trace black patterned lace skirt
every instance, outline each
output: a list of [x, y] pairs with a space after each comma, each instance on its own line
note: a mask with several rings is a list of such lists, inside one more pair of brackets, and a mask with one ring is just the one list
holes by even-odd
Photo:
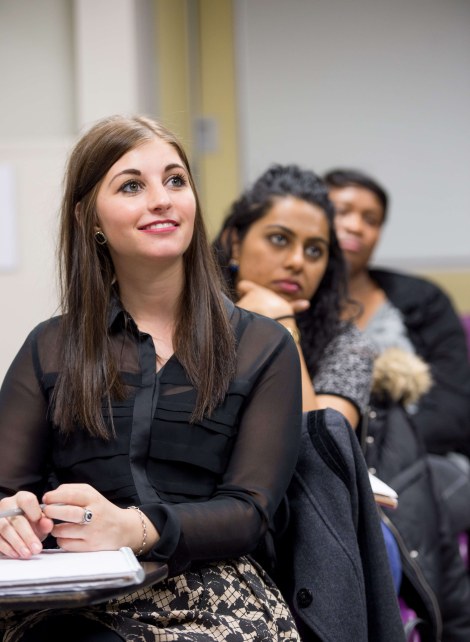
[[[299, 636], [292, 617], [278, 589], [261, 568], [245, 557], [238, 559], [205, 566], [197, 570], [187, 572], [103, 605], [93, 606], [88, 609], [58, 610], [46, 610], [13, 614], [3, 612], [4, 642], [20, 642], [22, 635], [36, 624], [50, 617], [52, 627], [54, 615], [79, 615], [100, 622], [131, 642], [257, 642], [280, 641], [299, 642]], [[64, 641], [68, 637], [65, 630]]]

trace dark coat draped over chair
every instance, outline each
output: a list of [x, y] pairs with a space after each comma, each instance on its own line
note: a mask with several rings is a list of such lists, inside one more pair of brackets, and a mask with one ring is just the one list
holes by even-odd
[[305, 413], [299, 459], [288, 493], [290, 512], [289, 527], [277, 545], [278, 573], [276, 578], [294, 614], [304, 642], [322, 641], [341, 642], [402, 642], [405, 638], [376, 504], [371, 489], [367, 468], [357, 437], [343, 416], [335, 410], [328, 409]]

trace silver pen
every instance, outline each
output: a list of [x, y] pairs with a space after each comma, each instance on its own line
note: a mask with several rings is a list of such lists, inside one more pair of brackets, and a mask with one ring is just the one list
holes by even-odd
[[[0, 518], [12, 517], [15, 516], [24, 515], [24, 513], [23, 509], [19, 508], [12, 508], [2, 511], [0, 511]], [[40, 504], [41, 511], [42, 510], [43, 510], [49, 505], [45, 504]], [[52, 505], [54, 504], [49, 504]]]

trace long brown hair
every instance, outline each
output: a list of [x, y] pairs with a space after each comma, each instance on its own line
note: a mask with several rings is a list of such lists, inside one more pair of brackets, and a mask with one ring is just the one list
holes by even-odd
[[157, 122], [142, 116], [129, 117], [114, 116], [99, 121], [78, 141], [70, 155], [64, 181], [58, 253], [62, 313], [61, 367], [53, 398], [53, 421], [65, 432], [70, 432], [79, 424], [94, 436], [109, 437], [109, 430], [102, 417], [101, 406], [103, 400], [110, 405], [112, 399], [122, 399], [125, 394], [119, 375], [119, 366], [111, 348], [108, 332], [108, 315], [114, 276], [114, 267], [107, 247], [97, 243], [94, 234], [97, 222], [96, 201], [101, 182], [113, 164], [128, 151], [157, 137], [173, 146], [187, 170], [190, 183], [196, 198], [196, 212], [193, 238], [183, 258], [185, 279], [174, 336], [175, 353], [197, 391], [197, 399], [192, 420], [198, 420], [211, 413], [223, 399], [235, 370], [235, 342], [222, 296], [219, 274], [208, 240], [197, 194], [187, 157], [181, 145], [172, 133]]

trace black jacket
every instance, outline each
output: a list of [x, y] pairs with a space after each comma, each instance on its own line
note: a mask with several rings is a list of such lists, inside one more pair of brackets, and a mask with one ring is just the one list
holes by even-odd
[[392, 580], [376, 505], [372, 493], [366, 465], [356, 436], [342, 415], [334, 409], [306, 412], [303, 428], [300, 455], [288, 493], [291, 514], [287, 531], [277, 545], [278, 573], [275, 578], [292, 610], [304, 642], [403, 642], [404, 633]]
[[395, 489], [399, 495], [398, 508], [394, 510], [383, 509], [384, 518], [390, 527], [399, 546], [403, 570], [403, 579], [400, 594], [424, 622], [420, 630], [422, 642], [468, 642], [470, 638], [470, 586], [468, 572], [460, 555], [457, 540], [451, 533], [446, 513], [435, 487], [432, 469], [429, 465], [429, 457], [419, 439], [413, 417], [398, 403], [372, 397], [365, 454], [367, 463], [377, 476]]
[[470, 367], [465, 336], [462, 325], [447, 295], [436, 285], [422, 278], [374, 268], [370, 273], [371, 278], [384, 290], [388, 298], [402, 313], [409, 337], [415, 348], [418, 355], [430, 366], [434, 384], [430, 391], [421, 399], [418, 410], [414, 417], [414, 424], [428, 452], [442, 454], [455, 450], [470, 456]]

